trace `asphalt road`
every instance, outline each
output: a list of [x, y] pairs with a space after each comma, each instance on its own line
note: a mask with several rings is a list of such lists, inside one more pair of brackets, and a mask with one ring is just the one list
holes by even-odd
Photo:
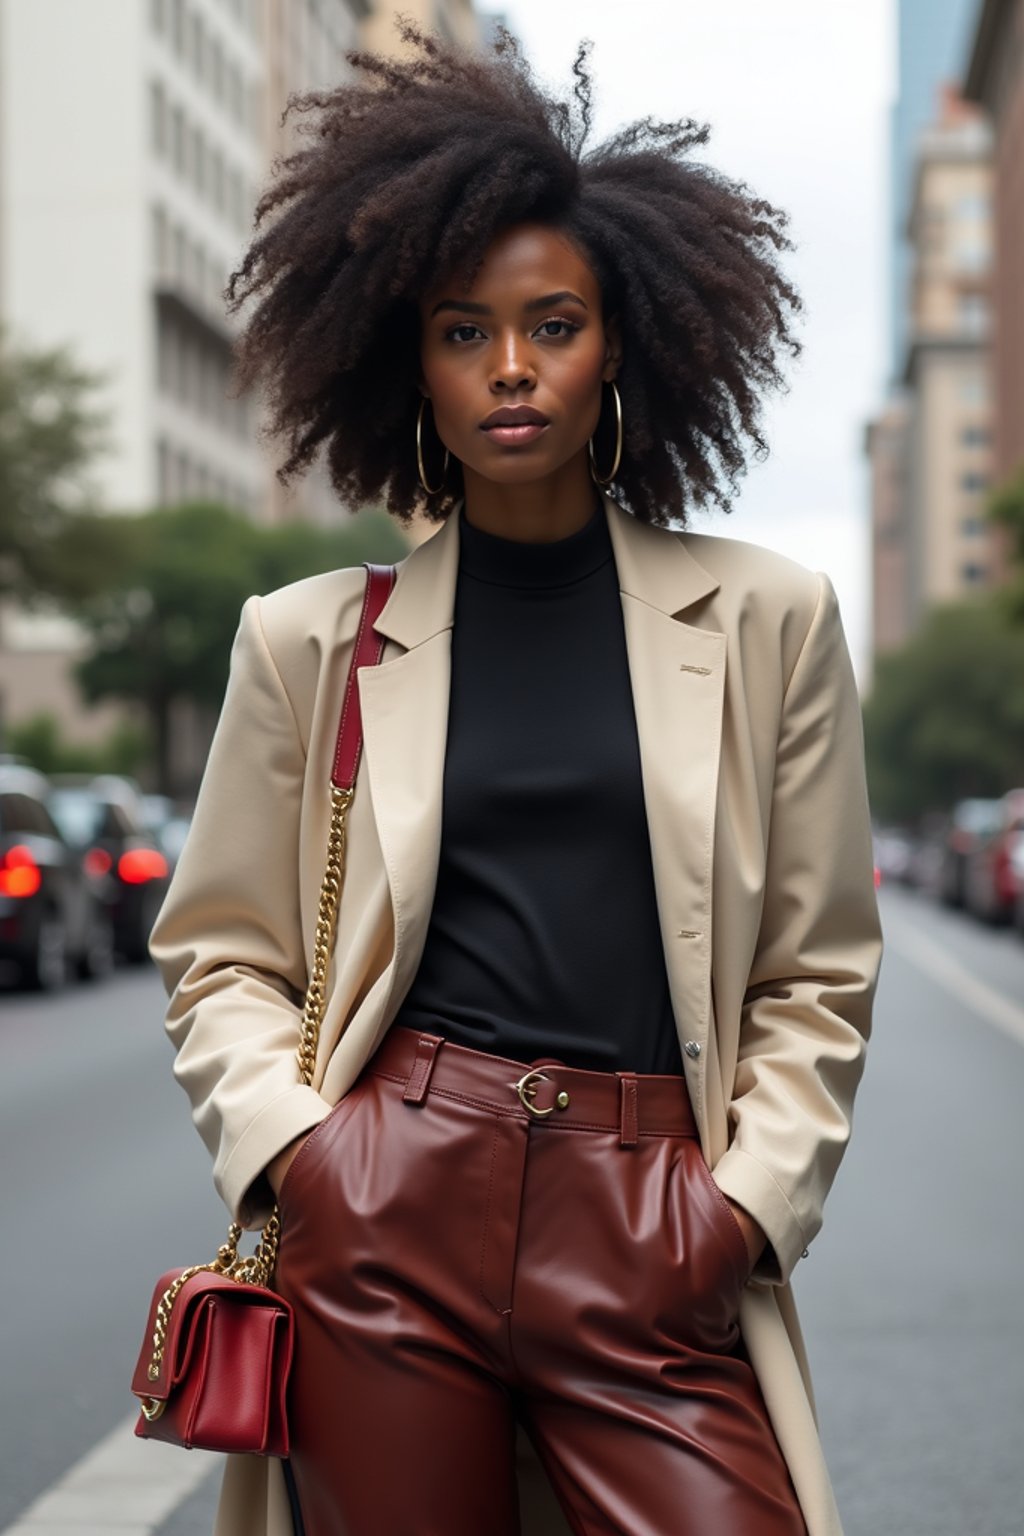
[[[830, 1201], [825, 1229], [798, 1270], [796, 1286], [815, 1375], [821, 1425], [848, 1536], [1021, 1536], [1024, 1531], [1024, 1327], [1019, 1296], [1024, 1265], [1024, 943], [1012, 933], [991, 932], [901, 890], [882, 893], [887, 945], [869, 1068], [858, 1102], [854, 1139]], [[224, 1231], [224, 1215], [209, 1186], [207, 1160], [170, 1072], [170, 1051], [161, 1031], [162, 995], [153, 973], [125, 971], [98, 987], [81, 986], [54, 1000], [0, 993], [0, 1160], [6, 1183], [0, 1267], [0, 1532], [131, 1412], [127, 1390], [151, 1286], [162, 1269], [212, 1254]], [[209, 1536], [214, 1482], [208, 1477], [160, 1526], [160, 1536]]]

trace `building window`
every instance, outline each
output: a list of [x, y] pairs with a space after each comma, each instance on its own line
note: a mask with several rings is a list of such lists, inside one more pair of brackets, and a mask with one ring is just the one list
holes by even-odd
[[205, 196], [207, 184], [207, 154], [205, 140], [198, 125], [193, 132], [193, 171], [195, 187], [200, 196]]
[[154, 270], [159, 281], [163, 278], [168, 266], [168, 223], [165, 211], [161, 205], [155, 205], [152, 210], [151, 220], [152, 234], [152, 258]]
[[982, 518], [973, 514], [962, 517], [961, 522], [961, 533], [968, 538], [974, 538], [980, 536], [985, 530], [985, 525]]
[[227, 73], [228, 99], [228, 107], [232, 116], [240, 125], [244, 124], [243, 83], [240, 69], [236, 66], [229, 65]]
[[988, 302], [983, 294], [961, 294], [958, 301], [958, 317], [965, 330], [974, 335], [984, 332], [987, 328], [988, 316]]
[[186, 18], [184, 0], [171, 0], [172, 12], [171, 20], [172, 28], [172, 40], [175, 51], [181, 58], [185, 51]]
[[157, 382], [160, 393], [173, 396], [175, 384], [175, 361], [174, 350], [175, 334], [173, 323], [163, 314], [159, 314], [157, 326]]
[[210, 189], [212, 202], [215, 209], [219, 213], [223, 212], [224, 202], [224, 164], [220, 149], [211, 146], [209, 167], [210, 175]]
[[986, 446], [989, 441], [989, 433], [984, 427], [977, 425], [968, 425], [961, 430], [961, 442], [966, 446]]
[[965, 471], [961, 477], [960, 484], [963, 491], [974, 494], [978, 494], [986, 490], [988, 483], [987, 476], [977, 471]]
[[167, 101], [162, 82], [154, 81], [150, 85], [151, 144], [155, 154], [162, 157], [165, 153], [167, 141]]
[[974, 236], [964, 236], [957, 244], [954, 253], [954, 262], [959, 271], [975, 275], [984, 272], [990, 264], [991, 250], [988, 241]]
[[962, 403], [972, 405], [985, 405], [988, 400], [988, 390], [986, 378], [983, 374], [972, 372], [961, 375], [959, 390], [959, 397]]
[[984, 581], [987, 575], [986, 568], [980, 564], [973, 562], [967, 562], [961, 568], [961, 575], [964, 582], [970, 585], [976, 585]]
[[962, 195], [956, 202], [956, 217], [962, 221], [987, 222], [991, 215], [991, 207], [989, 199], [983, 194], [976, 193]]
[[160, 438], [157, 443], [156, 451], [157, 463], [157, 489], [158, 505], [167, 506], [171, 499], [171, 453], [168, 443], [164, 438]]
[[185, 262], [185, 237], [184, 232], [180, 226], [175, 225], [171, 234], [172, 274], [174, 281], [178, 284], [182, 284], [186, 281]]
[[254, 139], [260, 141], [263, 110], [263, 101], [261, 88], [257, 81], [252, 81], [249, 90], [249, 121], [250, 131]]
[[232, 170], [229, 175], [229, 196], [230, 214], [233, 224], [240, 230], [244, 228], [242, 176], [238, 170]]
[[172, 157], [175, 170], [181, 175], [185, 174], [186, 156], [186, 129], [184, 113], [180, 106], [175, 106], [172, 110], [170, 116]]
[[210, 71], [212, 91], [215, 99], [218, 103], [222, 102], [224, 86], [224, 58], [221, 44], [218, 39], [214, 39], [211, 46], [210, 55]]

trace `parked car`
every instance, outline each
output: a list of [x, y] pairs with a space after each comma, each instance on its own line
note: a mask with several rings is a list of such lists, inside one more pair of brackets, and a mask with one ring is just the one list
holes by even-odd
[[1014, 921], [1017, 929], [1024, 937], [1024, 838], [1018, 838], [1011, 849], [1009, 857], [1010, 871], [1015, 890], [1014, 911]]
[[1024, 788], [1008, 791], [997, 803], [999, 814], [994, 826], [978, 839], [967, 856], [965, 871], [965, 904], [972, 913], [988, 922], [1003, 923], [1012, 920], [1016, 908], [1018, 891], [1012, 856], [1017, 847], [1024, 841]]
[[75, 970], [87, 978], [108, 974], [114, 959], [113, 918], [115, 891], [106, 873], [89, 867], [81, 850], [70, 844], [55, 823], [48, 805], [50, 787], [46, 777], [27, 767], [7, 762], [0, 764], [0, 959], [13, 964], [22, 983], [47, 990], [62, 986]]
[[1001, 815], [1001, 805], [998, 799], [968, 798], [959, 801], [954, 805], [946, 831], [942, 858], [939, 866], [938, 891], [942, 900], [952, 906], [964, 906], [966, 897], [966, 874], [967, 860], [982, 838], [988, 836], [998, 827]]
[[191, 823], [191, 816], [181, 814], [176, 802], [170, 797], [157, 794], [146, 794], [141, 796], [141, 811], [145, 827], [153, 836], [167, 858], [172, 871], [178, 860]]
[[875, 861], [881, 876], [888, 882], [909, 883], [914, 851], [914, 843], [909, 833], [900, 829], [884, 829], [876, 832], [874, 839]]
[[169, 860], [152, 834], [145, 829], [139, 791], [131, 781], [108, 774], [92, 778], [68, 775], [54, 777], [49, 804], [54, 818], [69, 842], [82, 849], [87, 867], [96, 873], [108, 874], [114, 883], [114, 937], [117, 950], [129, 961], [142, 961], [148, 957], [148, 938], [169, 881]]

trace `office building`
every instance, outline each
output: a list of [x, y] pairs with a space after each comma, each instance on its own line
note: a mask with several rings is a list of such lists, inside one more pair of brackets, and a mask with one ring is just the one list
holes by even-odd
[[992, 337], [993, 424], [994, 428], [993, 477], [999, 486], [1024, 470], [1024, 0], [981, 0], [968, 68], [964, 94], [985, 107], [995, 127], [994, 236], [994, 309], [997, 320]]

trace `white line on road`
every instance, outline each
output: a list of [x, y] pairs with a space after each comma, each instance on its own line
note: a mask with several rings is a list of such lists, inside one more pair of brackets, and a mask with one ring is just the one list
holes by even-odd
[[900, 922], [894, 923], [887, 919], [885, 926], [885, 937], [895, 950], [927, 974], [936, 978], [970, 1010], [1007, 1035], [1019, 1045], [1024, 1046], [1024, 1008], [976, 977], [932, 940]]
[[93, 1448], [16, 1519], [0, 1536], [151, 1536], [223, 1458], [135, 1437], [133, 1431], [137, 1416], [133, 1413]]

